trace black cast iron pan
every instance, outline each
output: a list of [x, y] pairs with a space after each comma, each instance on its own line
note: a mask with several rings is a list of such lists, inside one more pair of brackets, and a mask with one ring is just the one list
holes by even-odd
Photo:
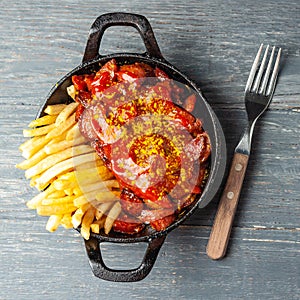
[[[172, 230], [180, 224], [198, 207], [202, 208], [210, 202], [217, 191], [222, 181], [226, 164], [226, 145], [224, 135], [218, 119], [195, 84], [172, 65], [164, 59], [161, 53], [148, 20], [144, 16], [126, 13], [110, 13], [102, 15], [96, 19], [91, 27], [82, 63], [65, 76], [53, 87], [48, 96], [38, 115], [41, 116], [46, 106], [50, 104], [56, 104], [68, 99], [68, 95], [66, 89], [71, 83], [71, 79], [72, 75], [89, 73], [95, 69], [99, 69], [99, 64], [102, 65], [110, 59], [115, 58], [119, 64], [138, 62], [144, 62], [153, 66], [157, 66], [168, 74], [171, 78], [189, 86], [197, 93], [198, 99], [196, 106], [196, 112], [197, 116], [203, 123], [203, 129], [209, 133], [212, 148], [210, 168], [210, 174], [203, 192], [200, 198], [195, 201], [188, 209], [181, 214], [176, 221], [163, 231], [159, 232], [154, 231], [149, 228], [135, 236], [116, 234], [112, 232], [107, 235], [103, 233], [99, 234], [92, 234], [89, 240], [85, 241], [86, 250], [94, 276], [111, 281], [120, 281], [127, 282], [138, 281], [146, 277], [152, 268], [168, 232]], [[142, 262], [138, 268], [129, 270], [114, 270], [107, 267], [102, 258], [100, 246], [101, 242], [124, 243], [128, 243], [147, 242], [148, 246]], [[100, 45], [104, 33], [107, 28], [115, 25], [122, 26], [130, 26], [136, 28], [140, 35], [146, 47], [146, 52], [141, 54], [131, 53], [112, 54], [104, 56], [99, 54]]]

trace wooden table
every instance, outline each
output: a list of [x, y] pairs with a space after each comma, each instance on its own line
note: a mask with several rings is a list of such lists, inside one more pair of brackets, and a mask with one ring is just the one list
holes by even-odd
[[[0, 66], [1, 77], [0, 180], [1, 203], [0, 208], [0, 299], [300, 299], [299, 272], [300, 142], [300, 51], [300, 28], [299, 24], [300, 4], [299, 0], [283, 1], [191, 0], [186, 5], [184, 1], [105, 1], [31, 0], [15, 1], [1, 0], [0, 35], [1, 39]], [[218, 203], [218, 194], [206, 208], [197, 211], [181, 226], [169, 234], [152, 271], [145, 280], [135, 283], [116, 283], [104, 281], [94, 277], [89, 266], [82, 238], [73, 230], [60, 229], [54, 233], [48, 233], [45, 229], [46, 218], [37, 216], [35, 211], [29, 210], [24, 203], [37, 193], [31, 188], [22, 171], [15, 169], [15, 164], [22, 160], [17, 146], [24, 141], [22, 130], [33, 119], [51, 87], [67, 72], [80, 63], [84, 49], [89, 28], [96, 17], [104, 13], [115, 11], [133, 12], [145, 15], [150, 20], [163, 55], [168, 60], [197, 83], [219, 118], [226, 136], [229, 160], [245, 124], [243, 91], [254, 56], [261, 42], [283, 47], [283, 61], [277, 88], [269, 109], [257, 124], [253, 141], [252, 153], [235, 220], [227, 255], [222, 261], [212, 261], [206, 256], [205, 250]], [[143, 52], [143, 46], [138, 35], [133, 28], [112, 28], [107, 31], [101, 53], [120, 51]], [[104, 254], [108, 264], [115, 267], [136, 265], [144, 250], [144, 245], [109, 245], [104, 246]]]

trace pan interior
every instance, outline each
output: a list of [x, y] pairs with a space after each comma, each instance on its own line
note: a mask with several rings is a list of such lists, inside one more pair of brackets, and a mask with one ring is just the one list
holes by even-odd
[[[144, 55], [132, 54], [114, 54], [99, 58], [80, 65], [67, 74], [53, 87], [38, 114], [38, 117], [43, 115], [43, 111], [47, 105], [72, 102], [67, 93], [67, 87], [72, 84], [71, 79], [72, 75], [78, 75], [90, 73], [97, 70], [108, 61], [113, 58], [121, 65], [126, 64], [130, 64], [136, 62], [145, 62], [153, 67], [157, 66], [169, 75], [172, 79], [190, 87], [198, 95], [195, 109], [193, 114], [202, 121], [204, 130], [208, 133], [212, 147], [211, 151], [210, 166], [210, 173], [204, 190], [200, 197], [193, 202], [192, 205], [183, 210], [178, 217], [176, 221], [163, 231], [157, 232], [148, 226], [140, 233], [133, 236], [115, 233], [110, 233], [109, 235], [101, 234], [101, 239], [113, 242], [131, 242], [144, 241], [150, 238], [156, 237], [166, 233], [178, 226], [184, 220], [197, 208], [198, 204], [202, 207], [208, 204], [217, 190], [223, 176], [225, 170], [226, 152], [225, 141], [223, 133], [219, 123], [214, 113], [194, 83], [173, 66], [164, 60], [151, 58]], [[100, 238], [97, 234], [93, 236]]]

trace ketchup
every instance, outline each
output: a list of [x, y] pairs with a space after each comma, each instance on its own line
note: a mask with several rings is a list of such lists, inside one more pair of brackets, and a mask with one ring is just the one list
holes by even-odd
[[[121, 217], [116, 220], [113, 227], [115, 231], [131, 234], [139, 232], [148, 224], [158, 231], [163, 230], [171, 224], [183, 208], [191, 204], [193, 198], [186, 195], [202, 192], [201, 186], [210, 153], [210, 142], [207, 133], [203, 130], [201, 122], [192, 115], [196, 100], [196, 96], [192, 94], [185, 95], [184, 89], [175, 85], [166, 73], [158, 67], [154, 68], [147, 64], [138, 62], [119, 66], [114, 58], [102, 66], [99, 71], [91, 74], [73, 76], [72, 81], [76, 92], [75, 101], [80, 102], [76, 115], [81, 133], [90, 141], [97, 153], [101, 157], [105, 164], [114, 174], [120, 185], [121, 191], [120, 201], [122, 208]], [[179, 104], [182, 98], [186, 100]]]

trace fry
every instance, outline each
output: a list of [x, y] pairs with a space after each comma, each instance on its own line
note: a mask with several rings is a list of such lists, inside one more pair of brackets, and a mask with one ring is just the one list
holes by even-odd
[[37, 213], [42, 216], [59, 215], [70, 213], [76, 210], [76, 207], [72, 204], [67, 203], [69, 204], [65, 204], [47, 205], [42, 205], [37, 207]]
[[62, 218], [60, 222], [63, 227], [67, 229], [69, 229], [73, 227], [72, 222], [72, 217], [70, 213], [69, 214], [65, 214]]
[[92, 232], [98, 234], [100, 233], [100, 229], [103, 228], [105, 221], [105, 217], [104, 217], [99, 220], [94, 221], [91, 225], [90, 227]]
[[73, 172], [69, 172], [59, 176], [59, 179], [63, 180], [72, 181], [76, 180], [75, 171], [71, 171]]
[[112, 180], [102, 181], [93, 182], [81, 187], [81, 190], [85, 193], [98, 190], [103, 191], [107, 191], [112, 189], [113, 188], [119, 188], [119, 184], [117, 180], [113, 179]]
[[24, 129], [23, 132], [23, 136], [26, 137], [30, 137], [39, 136], [47, 134], [49, 134], [52, 130], [56, 129], [55, 124], [50, 124], [45, 126], [32, 129]]
[[79, 208], [81, 207], [79, 206], [83, 206], [82, 205], [90, 202], [85, 195], [83, 195], [76, 197], [74, 200], [74, 205]]
[[63, 173], [71, 170], [77, 165], [83, 164], [93, 159], [95, 155], [94, 153], [87, 153], [89, 154], [84, 154], [79, 156], [70, 158], [64, 161], [62, 161], [47, 170], [43, 173], [42, 173], [41, 177], [37, 179], [37, 187], [39, 188], [43, 188], [49, 184], [55, 177]]
[[100, 232], [100, 225], [98, 224], [92, 223], [90, 227], [91, 231], [94, 233], [99, 234]]
[[75, 85], [70, 85], [72, 86], [67, 87], [67, 92], [70, 97], [75, 100], [76, 90], [74, 86]]
[[[63, 124], [63, 126], [60, 126], [56, 127], [55, 124], [49, 125], [47, 126], [53, 126], [51, 131], [48, 132], [45, 138], [47, 139], [51, 139], [56, 137], [60, 135], [66, 131], [72, 126], [76, 123], [75, 116], [75, 114], [72, 114]], [[45, 127], [40, 127], [43, 128]]]
[[93, 222], [94, 218], [95, 210], [96, 209], [92, 207], [88, 209], [84, 215], [81, 226], [81, 235], [82, 235], [84, 239], [88, 240], [90, 236], [90, 227]]
[[36, 143], [38, 139], [39, 140], [42, 141], [43, 139], [43, 137], [41, 136], [36, 136], [38, 137], [33, 137], [29, 139], [28, 139], [23, 143], [19, 146], [19, 150], [22, 151], [27, 148], [31, 146], [33, 144], [38, 144]]
[[55, 198], [49, 198], [43, 199], [41, 204], [44, 205], [53, 205], [68, 204], [72, 204], [74, 199], [74, 196], [63, 196], [65, 197]]
[[93, 152], [91, 152], [86, 154], [80, 155], [79, 155], [73, 158], [74, 162], [74, 166], [76, 167], [80, 167], [80, 166], [85, 164], [86, 163], [93, 161], [97, 158], [97, 154]]
[[108, 202], [117, 201], [119, 198], [120, 193], [119, 192], [115, 192], [115, 193], [111, 191], [100, 191], [102, 192], [98, 192], [95, 197], [97, 201], [101, 202], [99, 203], [104, 203]]
[[54, 232], [58, 227], [62, 218], [62, 215], [51, 215], [48, 220], [48, 221], [46, 225], [46, 229], [50, 232]]
[[121, 204], [118, 202], [116, 202], [112, 208], [110, 210], [105, 221], [104, 226], [104, 230], [105, 234], [108, 234], [110, 231], [112, 227], [114, 222], [117, 218], [121, 212], [122, 208], [121, 209]]
[[79, 197], [80, 196], [83, 194], [79, 186], [78, 187], [76, 182], [76, 185], [73, 189], [73, 194]]
[[69, 196], [73, 195], [73, 189], [71, 188], [67, 189], [64, 190], [65, 194]]
[[86, 140], [84, 136], [80, 135], [81, 136], [75, 136], [74, 141], [73, 139], [73, 144], [76, 145], [82, 144], [87, 142], [86, 141]]
[[44, 150], [45, 149], [41, 149], [30, 158], [16, 165], [17, 168], [24, 170], [28, 169], [34, 166], [35, 165], [47, 156]]
[[52, 184], [56, 190], [58, 190], [63, 191], [63, 190], [72, 188], [72, 189], [77, 187], [77, 183], [76, 181], [62, 180], [60, 178], [60, 177], [54, 181], [53, 182]]
[[25, 159], [29, 159], [35, 154], [42, 149], [44, 149], [42, 148], [50, 142], [43, 137], [45, 136], [41, 136], [39, 137], [35, 137], [31, 139], [33, 139], [37, 138], [37, 139], [22, 151], [22, 155]]
[[56, 153], [71, 147], [73, 146], [73, 141], [67, 141], [63, 140], [63, 141], [56, 143], [54, 143], [46, 145], [44, 149], [45, 151], [48, 155]]
[[76, 210], [72, 217], [72, 221], [71, 221], [74, 228], [78, 228], [81, 223], [83, 215], [84, 215], [84, 213], [81, 208], [80, 208]]
[[64, 191], [55, 191], [51, 192], [49, 195], [48, 194], [46, 198], [52, 199], [53, 198], [60, 198], [65, 196], [65, 195]]
[[66, 140], [68, 141], [73, 140], [78, 137], [82, 136], [79, 129], [78, 123], [76, 123], [68, 132], [66, 136]]
[[30, 181], [30, 183], [29, 183], [31, 187], [35, 187], [36, 185], [36, 181], [39, 176], [37, 175], [38, 176], [33, 176]]
[[33, 198], [29, 201], [26, 203], [27, 207], [31, 209], [35, 209], [41, 204], [42, 200], [46, 198], [48, 196], [56, 190], [51, 186], [44, 191], [45, 192], [40, 193]]
[[72, 216], [72, 224], [74, 228], [79, 228], [77, 227], [81, 224], [82, 218], [87, 209], [88, 209], [92, 206], [91, 205], [90, 203], [87, 203], [76, 210], [74, 214]]
[[45, 171], [60, 162], [77, 155], [92, 152], [93, 150], [90, 146], [86, 145], [82, 145], [71, 148], [69, 148], [61, 152], [50, 155], [46, 157], [35, 165], [27, 170], [25, 173], [25, 176], [27, 179], [39, 174]]
[[44, 116], [34, 120], [29, 123], [28, 127], [32, 128], [40, 126], [48, 125], [54, 123], [55, 123], [57, 116], [55, 115], [46, 115]]
[[76, 168], [76, 172], [91, 172], [89, 171], [94, 170], [96, 171], [98, 167], [106, 167], [104, 168], [108, 170], [107, 167], [104, 166], [102, 161], [101, 161], [97, 155], [95, 155], [94, 160], [89, 161], [84, 164], [81, 165]]
[[[54, 138], [52, 138], [50, 139], [48, 144], [47, 145], [57, 144], [58, 143], [65, 140], [65, 138], [67, 133], [65, 130], [63, 133], [59, 135]], [[46, 137], [45, 138], [46, 140]]]
[[98, 182], [103, 181], [111, 180], [114, 176], [110, 170], [106, 167], [105, 166], [101, 166], [97, 168], [91, 168], [85, 169], [86, 164], [83, 164], [78, 167], [75, 168], [75, 172], [76, 178], [80, 186], [88, 185], [89, 184]]
[[94, 199], [95, 201], [95, 193], [93, 192], [91, 193], [87, 193], [78, 197], [77, 196], [74, 200], [74, 204], [76, 207], [80, 207], [85, 204], [87, 203], [91, 203]]
[[55, 124], [56, 127], [60, 126], [63, 122], [64, 123], [71, 114], [74, 113], [74, 112], [79, 104], [76, 102], [72, 102], [63, 109], [59, 114], [56, 119]]
[[97, 206], [96, 209], [95, 216], [97, 220], [100, 220], [103, 216], [111, 207], [114, 202], [106, 202], [108, 203], [103, 203]]
[[92, 182], [96, 182], [100, 179], [97, 170], [92, 168], [90, 169], [86, 169], [78, 171], [78, 168], [75, 168], [75, 173], [76, 179], [80, 184], [85, 183]]
[[54, 105], [48, 105], [44, 111], [46, 114], [51, 115], [57, 115], [68, 105], [64, 104], [58, 104]]

